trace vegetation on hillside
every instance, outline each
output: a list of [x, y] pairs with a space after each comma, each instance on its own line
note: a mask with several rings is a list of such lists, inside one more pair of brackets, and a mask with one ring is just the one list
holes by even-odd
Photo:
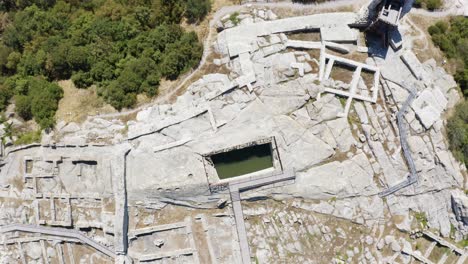
[[117, 109], [134, 106], [138, 94], [143, 93], [152, 96], [156, 94], [161, 78], [175, 79], [181, 74], [196, 66], [201, 57], [202, 47], [195, 33], [185, 31], [180, 25], [184, 16], [189, 23], [197, 23], [210, 11], [210, 0], [34, 0], [5, 0], [0, 2], [0, 111], [4, 110], [10, 99], [14, 97], [17, 107], [17, 112], [25, 119], [34, 118], [43, 128], [53, 126], [53, 117], [62, 94], [61, 89], [51, 82], [71, 78], [77, 87], [84, 88], [94, 84], [98, 86], [98, 93], [109, 103]]
[[427, 9], [432, 11], [441, 8], [443, 4], [443, 1], [441, 0], [415, 0], [414, 2], [414, 6], [417, 7]]
[[455, 157], [462, 162], [468, 165], [468, 104], [466, 100], [455, 107], [455, 111], [452, 117], [448, 120], [447, 129], [448, 136], [451, 150]]
[[468, 95], [468, 18], [462, 17], [455, 17], [450, 20], [450, 23], [440, 21], [429, 27], [429, 33], [431, 34], [433, 42], [440, 48], [449, 59], [451, 63], [456, 66], [456, 70], [455, 79], [459, 85], [465, 97], [465, 100], [456, 107], [454, 113], [448, 121], [447, 127], [447, 131], [450, 147], [456, 158], [468, 165], [468, 103], [467, 99]]
[[468, 43], [468, 18], [460, 17], [462, 16], [451, 19], [450, 24], [442, 21], [437, 22], [428, 29], [433, 41], [445, 54], [456, 66], [456, 71], [455, 78], [459, 85], [465, 95], [468, 95]]

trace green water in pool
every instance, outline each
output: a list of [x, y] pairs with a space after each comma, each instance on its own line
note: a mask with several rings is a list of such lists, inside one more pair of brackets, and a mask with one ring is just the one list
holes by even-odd
[[271, 148], [271, 143], [263, 144], [217, 154], [210, 156], [215, 166], [218, 176], [222, 179], [226, 179], [273, 167], [273, 164]]

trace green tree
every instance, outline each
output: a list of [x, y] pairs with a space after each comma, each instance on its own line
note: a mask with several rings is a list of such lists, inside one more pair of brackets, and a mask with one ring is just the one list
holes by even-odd
[[8, 62], [8, 58], [12, 51], [12, 49], [4, 45], [1, 45], [0, 43], [0, 69], [3, 73], [7, 73], [8, 72], [8, 68], [7, 66]]
[[454, 154], [455, 157], [466, 164], [468, 164], [468, 102], [466, 101], [457, 106], [454, 114], [448, 121], [447, 125], [448, 139], [449, 137], [450, 148]]
[[10, 47], [22, 51], [26, 43], [32, 41], [34, 38], [47, 36], [51, 34], [59, 32], [64, 28], [65, 24], [52, 14], [52, 13], [41, 10], [36, 5], [32, 5], [14, 14], [12, 26], [7, 28], [3, 34], [3, 42]]
[[7, 86], [2, 84], [1, 86], [0, 84], [0, 110], [3, 111], [7, 106], [11, 97], [13, 96], [13, 91]]
[[455, 17], [450, 20], [450, 24], [440, 21], [429, 27], [428, 31], [431, 35], [433, 41], [445, 54], [449, 58], [453, 59], [454, 65], [458, 65], [456, 70], [455, 79], [466, 96], [468, 93], [467, 89], [468, 77], [466, 66], [468, 63], [468, 18], [462, 17]]
[[21, 56], [21, 60], [17, 66], [17, 72], [22, 75], [25, 76], [31, 75], [32, 76], [39, 75], [43, 75], [45, 72], [45, 65], [47, 57], [45, 52], [42, 50], [37, 51], [39, 52], [34, 53], [30, 52], [26, 52]]
[[15, 109], [17, 114], [21, 117], [26, 120], [30, 120], [33, 118], [31, 110], [31, 103], [29, 98], [28, 97], [28, 96], [19, 94], [15, 96]]
[[138, 6], [137, 8], [136, 6], [134, 17], [135, 15], [135, 20], [138, 21], [139, 25], [141, 29], [145, 29], [151, 27], [151, 19], [150, 21], [151, 14], [151, 10], [149, 7], [145, 6]]
[[427, 9], [432, 10], [438, 9], [442, 7], [442, 1], [440, 0], [425, 0], [427, 1], [426, 3]]
[[468, 97], [468, 69], [466, 68], [462, 69], [464, 70], [458, 70], [454, 76], [456, 81], [460, 86], [460, 87], [462, 90], [465, 97]]
[[86, 88], [92, 85], [93, 81], [93, 80], [91, 77], [89, 72], [84, 72], [80, 71], [74, 73], [71, 78], [73, 82], [77, 88]]
[[105, 90], [102, 90], [102, 94], [107, 102], [117, 109], [120, 110], [123, 108], [132, 106], [135, 104], [136, 100], [136, 94], [132, 93], [127, 94], [125, 93], [123, 88], [116, 82], [112, 82]]
[[185, 16], [188, 20], [189, 23], [195, 23], [200, 21], [208, 14], [211, 9], [211, 1], [209, 0], [188, 0], [186, 6]]
[[100, 61], [93, 65], [90, 72], [90, 76], [93, 81], [100, 82], [106, 80], [111, 80], [115, 77], [114, 72], [115, 67], [111, 64], [106, 61]]
[[21, 53], [17, 52], [11, 52], [8, 56], [6, 65], [5, 65], [8, 69], [12, 70], [16, 70], [17, 66], [21, 60]]
[[26, 120], [34, 119], [43, 129], [53, 126], [55, 113], [58, 108], [58, 103], [63, 95], [63, 91], [57, 84], [49, 82], [43, 78], [33, 77], [23, 78], [17, 79], [15, 83], [16, 87], [15, 104], [16, 102], [16, 110], [19, 115]]

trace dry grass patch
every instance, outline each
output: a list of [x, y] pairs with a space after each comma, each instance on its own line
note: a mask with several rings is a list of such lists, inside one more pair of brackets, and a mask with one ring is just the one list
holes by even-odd
[[320, 61], [320, 50], [316, 49], [310, 49], [312, 50], [307, 50], [307, 52], [313, 60], [314, 57], [317, 61]]
[[345, 83], [351, 83], [354, 72], [355, 69], [350, 68], [343, 65], [337, 64], [336, 61], [332, 68], [330, 76], [330, 78], [336, 81], [339, 80]]
[[149, 215], [154, 215], [154, 221], [151, 225], [159, 225], [170, 224], [178, 222], [184, 222], [186, 217], [196, 218], [195, 217], [200, 214], [206, 214], [227, 213], [228, 207], [221, 209], [198, 209], [185, 207], [181, 206], [171, 205], [166, 205], [164, 208], [155, 210], [157, 209], [146, 208], [138, 206], [129, 206], [129, 212], [132, 216], [138, 211], [138, 218], [134, 217], [130, 218], [130, 224], [129, 226], [133, 229], [142, 228], [148, 226], [142, 222], [144, 218]]
[[[435, 46], [431, 39], [431, 37], [428, 31], [428, 27], [438, 21], [442, 20], [447, 22], [449, 21], [449, 17], [435, 19], [432, 17], [428, 17], [420, 15], [409, 14], [409, 18], [413, 24], [421, 30], [424, 34], [425, 40], [416, 40], [414, 43], [414, 47], [415, 53], [418, 59], [423, 62], [429, 59], [434, 58], [438, 66], [443, 66], [449, 73], [453, 74], [455, 70], [454, 67], [450, 67], [451, 63], [449, 63], [442, 65], [444, 58], [443, 54], [440, 49]], [[419, 33], [413, 26], [412, 30]], [[427, 41], [427, 49], [425, 47]]]
[[321, 36], [319, 31], [315, 31], [317, 32], [309, 32], [293, 33], [288, 35], [288, 39], [294, 40], [309, 41], [319, 41], [321, 40]]
[[82, 122], [86, 120], [87, 116], [101, 114], [117, 112], [114, 108], [105, 102], [102, 98], [97, 95], [95, 88], [81, 89], [76, 88], [71, 80], [58, 81], [59, 86], [63, 88], [64, 94], [63, 98], [60, 100], [58, 110], [56, 113], [56, 117], [57, 121], [74, 122]]
[[432, 251], [428, 258], [430, 260], [436, 263], [441, 259], [444, 254], [452, 254], [449, 248], [441, 246], [442, 245], [437, 244]]
[[239, 1], [233, 0], [216, 0], [212, 1], [212, 9], [211, 13], [213, 13], [220, 9], [221, 8], [225, 6], [229, 6], [239, 4]]
[[371, 72], [364, 70], [361, 71], [361, 76], [364, 81], [364, 82], [366, 86], [369, 90], [370, 92], [370, 90], [374, 84], [374, 72]]
[[358, 3], [351, 3], [347, 6], [343, 6], [332, 8], [317, 8], [316, 4], [305, 5], [300, 8], [294, 8], [274, 7], [270, 9], [280, 18], [311, 15], [321, 13], [347, 12], [353, 12], [358, 11], [360, 7]]
[[368, 55], [368, 53], [356, 52], [352, 52], [345, 54], [341, 53], [329, 48], [327, 48], [326, 53], [332, 55], [352, 60], [358, 62], [365, 63], [366, 60], [369, 56]]

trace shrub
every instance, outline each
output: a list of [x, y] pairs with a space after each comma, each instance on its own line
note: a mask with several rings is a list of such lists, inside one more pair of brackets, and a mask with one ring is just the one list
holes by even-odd
[[414, 2], [414, 6], [420, 8], [424, 8], [432, 11], [436, 9], [440, 9], [441, 8], [443, 3], [442, 0], [415, 0]]
[[43, 129], [51, 127], [55, 124], [54, 119], [55, 113], [58, 108], [58, 103], [63, 95], [63, 91], [57, 84], [48, 82], [46, 79], [29, 77], [27, 78], [16, 80], [17, 89], [15, 97], [16, 106], [16, 110], [19, 115], [26, 120], [34, 119]]
[[7, 106], [11, 97], [13, 96], [13, 90], [11, 89], [6, 85], [0, 84], [0, 110], [3, 111]]
[[114, 107], [119, 110], [130, 107], [134, 105], [136, 101], [136, 94], [132, 93], [125, 93], [124, 88], [119, 85], [118, 82], [112, 82], [111, 84], [104, 89], [100, 88], [100, 94], [102, 94], [105, 100]]
[[232, 13], [229, 17], [229, 19], [234, 25], [238, 25], [240, 21], [238, 17], [239, 15], [239, 13], [237, 12]]
[[457, 71], [455, 75], [455, 79], [456, 81], [460, 86], [463, 92], [465, 97], [468, 97], [468, 69], [465, 68], [465, 69]]
[[185, 16], [187, 18], [189, 23], [197, 23], [201, 20], [207, 15], [211, 8], [211, 4], [210, 0], [188, 0], [186, 5], [186, 9]]
[[442, 1], [440, 0], [426, 0], [426, 3], [427, 9], [432, 10], [438, 9], [442, 7]]
[[93, 81], [91, 77], [89, 72], [84, 72], [80, 71], [73, 74], [71, 79], [77, 88], [86, 88], [92, 85]]
[[428, 223], [427, 217], [425, 212], [415, 212], [415, 214], [414, 215], [417, 221], [421, 226], [423, 228], [427, 227], [427, 223]]
[[447, 125], [447, 131], [449, 142], [449, 146], [452, 152], [457, 159], [462, 162], [468, 165], [468, 101], [465, 101], [456, 106], [453, 116], [449, 118]]
[[18, 115], [23, 118], [23, 119], [28, 120], [32, 119], [31, 105], [29, 99], [26, 95], [16, 95], [15, 98], [15, 109]]
[[466, 67], [468, 63], [468, 18], [462, 17], [456, 17], [450, 20], [450, 24], [440, 21], [429, 27], [428, 30], [435, 45], [439, 47], [445, 54], [449, 58], [454, 59], [453, 64], [457, 66], [456, 69], [455, 79], [466, 96], [467, 94], [468, 73]]
[[36, 130], [38, 131], [32, 131], [21, 134], [18, 138], [14, 143], [16, 145], [23, 145], [30, 144], [36, 142], [40, 142], [41, 138], [41, 130]]

